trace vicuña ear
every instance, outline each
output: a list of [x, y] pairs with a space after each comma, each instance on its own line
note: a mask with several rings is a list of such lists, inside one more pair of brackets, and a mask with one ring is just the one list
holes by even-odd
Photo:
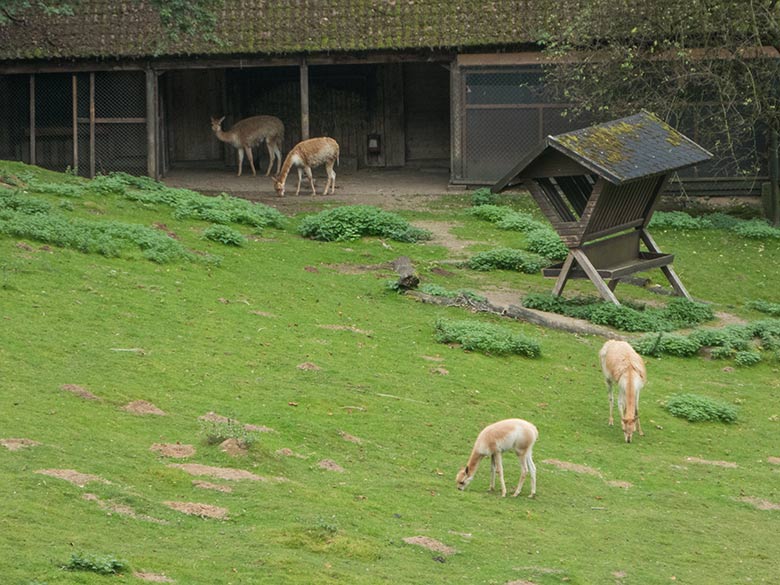
[[464, 469], [465, 474], [468, 475], [469, 473], [469, 469], [468, 464]]

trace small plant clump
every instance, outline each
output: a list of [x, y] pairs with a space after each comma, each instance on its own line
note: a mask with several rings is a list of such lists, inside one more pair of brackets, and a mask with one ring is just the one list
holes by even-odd
[[506, 355], [515, 354], [537, 359], [541, 354], [541, 348], [538, 342], [521, 334], [517, 334], [506, 328], [493, 324], [468, 320], [452, 321], [454, 320], [438, 319], [435, 324], [436, 340], [441, 343], [458, 343], [464, 349], [468, 351], [474, 351], [490, 355]]
[[384, 237], [401, 242], [413, 243], [425, 240], [431, 239], [432, 235], [429, 231], [413, 226], [397, 214], [381, 210], [375, 207], [366, 205], [356, 205], [333, 208], [304, 218], [298, 229], [299, 234], [308, 238], [325, 241], [352, 241], [364, 236]]
[[633, 332], [652, 331], [670, 331], [699, 324], [714, 319], [714, 314], [709, 306], [682, 298], [676, 298], [670, 301], [666, 307], [662, 309], [648, 307], [638, 304], [625, 303], [619, 306], [591, 297], [577, 297], [569, 300], [547, 293], [532, 293], [523, 298], [523, 307], [561, 314], [576, 318], [585, 319], [593, 323], [613, 327], [620, 330]]
[[486, 298], [472, 291], [465, 289], [460, 289], [453, 291], [439, 285], [431, 283], [426, 283], [419, 286], [418, 290], [427, 294], [447, 298], [454, 298], [463, 297], [473, 301], [484, 302], [488, 300]]
[[210, 240], [226, 245], [230, 245], [239, 247], [244, 245], [247, 240], [245, 236], [238, 231], [226, 225], [218, 224], [210, 226], [204, 230], [203, 235], [204, 238]]
[[479, 271], [504, 270], [511, 270], [531, 274], [537, 273], [545, 266], [549, 264], [543, 257], [533, 253], [522, 250], [509, 248], [499, 248], [479, 253], [472, 257], [467, 264], [468, 268]]
[[206, 443], [210, 445], [219, 444], [229, 439], [234, 439], [241, 445], [248, 448], [256, 442], [259, 436], [257, 432], [247, 430], [245, 426], [237, 420], [228, 418], [224, 420], [200, 420], [200, 433]]
[[780, 317], [780, 304], [760, 300], [758, 301], [752, 301], [747, 303], [747, 307], [754, 310], [764, 313], [768, 314], [773, 317]]
[[674, 416], [684, 418], [690, 422], [722, 422], [731, 424], [737, 422], [737, 408], [731, 404], [695, 394], [686, 393], [671, 396], [664, 404], [665, 408]]
[[762, 219], [740, 219], [720, 212], [694, 217], [682, 211], [660, 212], [653, 214], [649, 227], [654, 228], [688, 230], [715, 229], [722, 229], [733, 232], [743, 237], [753, 239], [780, 239], [780, 229], [773, 227], [766, 221]]
[[471, 196], [471, 205], [475, 207], [485, 205], [490, 205], [495, 204], [496, 196], [489, 188], [484, 187], [474, 191]]
[[73, 571], [88, 571], [103, 575], [121, 574], [120, 573], [129, 571], [129, 566], [127, 562], [109, 555], [105, 556], [89, 554], [73, 553], [65, 569]]

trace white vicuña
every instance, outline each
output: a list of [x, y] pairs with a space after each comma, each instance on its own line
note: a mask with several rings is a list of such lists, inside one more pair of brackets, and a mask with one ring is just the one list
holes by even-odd
[[273, 116], [260, 115], [243, 119], [238, 122], [228, 131], [223, 131], [220, 126], [226, 117], [211, 118], [212, 129], [219, 140], [229, 144], [237, 149], [238, 159], [238, 176], [241, 176], [244, 157], [245, 152], [253, 174], [256, 175], [253, 157], [252, 148], [265, 140], [269, 155], [269, 165], [265, 176], [270, 174], [275, 159], [276, 161], [278, 174], [282, 160], [281, 148], [284, 138], [284, 126], [281, 120]]
[[457, 486], [459, 490], [464, 490], [473, 479], [481, 459], [487, 456], [491, 456], [491, 473], [490, 490], [494, 490], [496, 469], [498, 469], [501, 486], [501, 496], [506, 497], [506, 490], [502, 460], [502, 452], [513, 450], [517, 455], [521, 466], [521, 474], [517, 488], [512, 495], [516, 497], [520, 492], [528, 471], [531, 477], [531, 492], [529, 497], [534, 497], [536, 492], [536, 470], [532, 457], [533, 446], [539, 435], [537, 428], [530, 422], [520, 419], [507, 419], [492, 424], [484, 428], [478, 436], [466, 466], [459, 471], [456, 477]]
[[324, 163], [328, 179], [323, 194], [327, 196], [329, 185], [332, 193], [335, 189], [335, 182], [336, 174], [332, 167], [339, 162], [339, 145], [334, 139], [327, 137], [318, 137], [299, 142], [287, 155], [275, 182], [275, 189], [278, 196], [284, 196], [286, 181], [292, 166], [296, 166], [298, 173], [298, 182], [295, 196], [299, 195], [303, 171], [307, 174], [312, 190], [312, 195], [317, 195], [312, 175], [312, 169]]
[[639, 435], [643, 435], [639, 418], [638, 408], [640, 392], [646, 382], [646, 372], [644, 363], [642, 359], [629, 343], [623, 341], [609, 340], [604, 344], [599, 353], [601, 365], [609, 395], [610, 412], [609, 417], [609, 425], [613, 426], [613, 407], [614, 401], [612, 384], [617, 383], [619, 387], [618, 402], [624, 436], [627, 443], [631, 442], [634, 431], [638, 429]]

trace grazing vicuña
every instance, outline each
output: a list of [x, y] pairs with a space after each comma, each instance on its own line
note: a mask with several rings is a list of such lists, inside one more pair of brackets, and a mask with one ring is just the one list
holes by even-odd
[[312, 168], [324, 164], [328, 178], [323, 194], [327, 196], [329, 185], [332, 195], [335, 189], [336, 172], [332, 169], [339, 159], [339, 145], [334, 139], [327, 137], [320, 137], [301, 141], [288, 153], [281, 170], [275, 181], [275, 189], [278, 196], [284, 196], [286, 180], [292, 166], [296, 166], [298, 171], [298, 182], [295, 196], [299, 195], [303, 171], [305, 171], [312, 189], [312, 195], [316, 195], [316, 192], [312, 175]]
[[640, 392], [646, 382], [646, 372], [644, 363], [642, 359], [629, 343], [623, 341], [609, 340], [602, 347], [599, 354], [602, 369], [608, 389], [610, 409], [609, 420], [609, 426], [613, 425], [613, 407], [614, 401], [612, 384], [617, 383], [619, 387], [618, 402], [624, 436], [627, 443], [631, 442], [634, 431], [638, 430], [640, 436], [644, 434], [641, 429], [638, 408]]

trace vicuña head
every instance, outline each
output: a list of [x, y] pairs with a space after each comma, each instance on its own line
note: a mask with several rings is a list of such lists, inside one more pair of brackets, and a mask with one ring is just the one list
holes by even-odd
[[456, 477], [457, 486], [459, 490], [463, 491], [470, 484], [474, 477], [474, 475], [469, 475], [469, 467], [467, 466], [460, 469]]

